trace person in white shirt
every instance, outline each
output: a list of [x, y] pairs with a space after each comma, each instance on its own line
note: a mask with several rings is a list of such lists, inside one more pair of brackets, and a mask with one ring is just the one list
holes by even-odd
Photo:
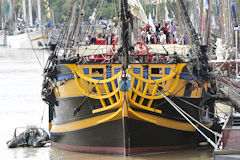
[[163, 31], [160, 31], [159, 38], [160, 45], [161, 44], [166, 44], [166, 36]]

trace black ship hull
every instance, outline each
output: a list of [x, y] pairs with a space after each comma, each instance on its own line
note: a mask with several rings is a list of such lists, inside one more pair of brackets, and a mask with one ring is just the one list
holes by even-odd
[[147, 152], [153, 152], [170, 151], [189, 148], [196, 145], [194, 137], [194, 132], [182, 131], [159, 126], [150, 123], [132, 119], [126, 118], [124, 119], [124, 123], [122, 119], [109, 122], [95, 126], [87, 128], [69, 132], [57, 133], [51, 133], [51, 137], [53, 141], [52, 144], [54, 147], [66, 150], [93, 153], [116, 154], [121, 154], [128, 155]]
[[[211, 119], [214, 117], [208, 113], [214, 111], [214, 101], [205, 92], [204, 87], [200, 88], [190, 85], [188, 81], [189, 76], [185, 74], [180, 75], [181, 71], [185, 64], [178, 64], [176, 68], [177, 72], [170, 71], [170, 66], [163, 64], [157, 64], [150, 69], [152, 70], [160, 68], [165, 72], [158, 75], [151, 73], [156, 76], [150, 78], [154, 80], [147, 79], [147, 71], [143, 68], [137, 68], [133, 64], [133, 70], [136, 74], [129, 72], [135, 80], [131, 80], [131, 90], [124, 92], [119, 89], [121, 85], [118, 78], [121, 73], [118, 65], [114, 66], [116, 68], [106, 68], [106, 66], [87, 65], [75, 70], [72, 64], [57, 66], [56, 79], [56, 83], [57, 87], [47, 99], [50, 105], [50, 133], [53, 146], [65, 150], [92, 153], [117, 154], [130, 155], [139, 153], [154, 152], [171, 151], [189, 148], [197, 145], [199, 138], [196, 133], [196, 129], [190, 124], [177, 112], [175, 108], [162, 97], [158, 89], [160, 85], [169, 92], [168, 97], [183, 110], [196, 120], [202, 122], [208, 127], [211, 127]], [[109, 78], [101, 80], [105, 71], [109, 71], [106, 76]], [[145, 71], [143, 75], [140, 75], [140, 71]], [[86, 78], [85, 74], [93, 78]], [[96, 69], [99, 73], [93, 73]], [[81, 69], [82, 73], [77, 72]], [[177, 64], [171, 64], [173, 67]], [[68, 66], [72, 71], [67, 68]], [[71, 73], [74, 73], [74, 77]]]
[[[62, 99], [58, 101], [59, 106], [54, 108], [52, 124], [53, 122], [53, 127], [50, 132], [51, 134], [52, 146], [65, 150], [92, 153], [117, 154], [129, 155], [133, 154], [149, 152], [154, 152], [171, 151], [189, 148], [195, 146], [196, 146], [196, 137], [195, 130], [190, 130], [176, 129], [170, 124], [166, 124], [163, 126], [144, 121], [133, 119], [128, 117], [120, 118], [116, 120], [95, 125], [91, 125], [95, 118], [109, 114], [113, 114], [118, 110], [116, 109], [96, 114], [91, 114], [91, 108], [89, 105], [95, 104], [96, 107], [98, 102], [90, 101], [86, 102], [81, 108], [81, 112], [73, 117], [74, 108], [85, 98], [83, 97], [73, 97], [75, 98]], [[163, 113], [160, 114], [132, 108], [137, 112], [147, 114], [156, 117], [163, 118], [167, 121], [174, 121], [183, 123], [189, 126], [185, 128], [191, 128], [187, 122], [167, 103], [163, 103], [162, 99], [157, 101], [156, 104], [164, 104], [161, 106]], [[189, 106], [175, 98], [171, 99], [178, 103], [188, 112], [196, 116], [199, 114], [199, 110]], [[184, 100], [186, 100], [192, 103], [199, 104], [201, 99], [193, 99], [189, 98]]]

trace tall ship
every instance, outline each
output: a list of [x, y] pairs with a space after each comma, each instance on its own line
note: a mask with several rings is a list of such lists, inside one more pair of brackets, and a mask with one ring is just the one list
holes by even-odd
[[206, 48], [200, 44], [188, 16], [182, 0], [177, 1], [187, 28], [191, 35], [192, 46], [174, 45], [146, 45], [142, 40], [132, 41], [137, 29], [135, 23], [140, 14], [133, 14], [133, 10], [143, 10], [138, 0], [134, 1], [120, 0], [119, 7], [118, 23], [120, 36], [117, 43], [106, 45], [104, 40], [97, 45], [79, 45], [78, 40], [80, 32], [80, 22], [82, 18], [85, 0], [82, 0], [79, 9], [76, 1], [72, 2], [68, 17], [70, 23], [64, 26], [54, 51], [50, 55], [44, 70], [44, 77], [42, 93], [42, 98], [49, 106], [49, 126], [52, 146], [66, 150], [93, 153], [120, 154], [127, 155], [149, 152], [169, 151], [194, 147], [200, 139], [206, 138], [208, 142], [214, 143], [205, 135], [208, 131], [212, 126], [214, 122], [214, 83], [210, 75], [211, 69], [207, 61]]

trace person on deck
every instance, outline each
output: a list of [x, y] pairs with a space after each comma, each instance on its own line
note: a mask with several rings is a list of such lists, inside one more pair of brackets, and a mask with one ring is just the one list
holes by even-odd
[[169, 36], [171, 44], [173, 44], [174, 40], [174, 33], [176, 29], [176, 27], [173, 23], [172, 21], [170, 27], [169, 25], [170, 36]]
[[151, 33], [150, 42], [152, 44], [157, 44], [157, 38], [154, 32]]
[[188, 39], [187, 32], [183, 37], [184, 45], [187, 45], [188, 43]]
[[95, 44], [96, 38], [96, 37], [93, 33], [90, 40], [90, 44]]
[[150, 24], [146, 24], [144, 28], [144, 29], [147, 33], [152, 31], [151, 25]]
[[143, 30], [141, 33], [141, 37], [142, 41], [145, 41], [143, 42], [147, 43], [147, 33]]
[[168, 23], [165, 23], [165, 25], [163, 29], [164, 33], [166, 36], [166, 43], [170, 42], [169, 41], [169, 30]]
[[158, 36], [161, 28], [161, 26], [158, 20], [155, 24], [156, 34], [156, 36]]
[[161, 29], [159, 36], [159, 40], [160, 44], [165, 45], [166, 43], [166, 36], [162, 30]]
[[86, 37], [86, 45], [89, 45], [91, 40], [92, 33], [90, 32]]
[[146, 43], [149, 44], [151, 43], [151, 35], [152, 37], [151, 32], [148, 32], [146, 38]]
[[112, 36], [110, 32], [106, 38], [107, 42], [107, 44], [112, 44]]
[[97, 38], [95, 39], [100, 40], [104, 40], [104, 39], [101, 34], [98, 34]]

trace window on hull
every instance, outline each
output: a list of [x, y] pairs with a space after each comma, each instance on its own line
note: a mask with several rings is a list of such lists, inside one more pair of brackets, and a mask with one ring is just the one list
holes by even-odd
[[151, 74], [162, 74], [162, 68], [151, 68]]
[[92, 73], [96, 73], [103, 74], [103, 68], [92, 68]]

